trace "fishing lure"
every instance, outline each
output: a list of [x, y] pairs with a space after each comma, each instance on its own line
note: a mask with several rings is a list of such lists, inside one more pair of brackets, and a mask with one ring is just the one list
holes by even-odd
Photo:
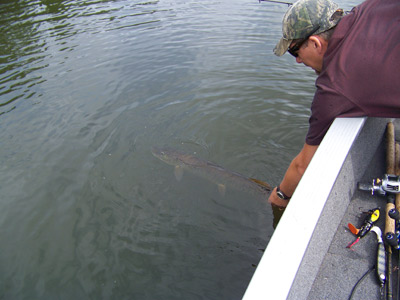
[[382, 237], [382, 233], [379, 227], [375, 226], [374, 225], [371, 229], [372, 232], [373, 230], [376, 234], [378, 242], [377, 253], [377, 259], [376, 266], [378, 279], [380, 283], [381, 289], [381, 295], [383, 292], [383, 288], [385, 284], [386, 280], [386, 256], [385, 249]]
[[361, 278], [356, 284], [353, 288], [350, 296], [348, 300], [352, 300], [357, 288], [361, 283], [371, 272], [375, 270], [380, 286], [380, 299], [384, 299], [385, 291], [384, 287], [386, 282], [386, 255], [385, 248], [382, 237], [382, 233], [380, 228], [376, 226], [372, 226], [370, 230], [376, 233], [377, 238], [378, 242], [376, 262], [376, 265], [369, 269]]
[[379, 208], [376, 208], [369, 211], [367, 216], [365, 219], [363, 224], [360, 229], [357, 229], [353, 224], [349, 223], [348, 222], [348, 226], [350, 230], [353, 234], [357, 236], [356, 240], [348, 245], [347, 248], [350, 248], [360, 241], [359, 240], [363, 237], [368, 233], [379, 218], [380, 214], [380, 212]]

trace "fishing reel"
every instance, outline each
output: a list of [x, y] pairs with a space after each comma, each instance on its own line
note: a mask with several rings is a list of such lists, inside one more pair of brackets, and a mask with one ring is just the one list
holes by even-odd
[[400, 213], [397, 209], [393, 208], [388, 212], [389, 217], [395, 220], [396, 224], [395, 233], [387, 233], [385, 237], [385, 239], [389, 245], [393, 247], [395, 249], [400, 249]]
[[396, 194], [400, 193], [400, 176], [393, 175], [389, 174], [385, 174], [382, 179], [377, 178], [372, 181], [372, 186], [371, 184], [363, 183], [358, 183], [358, 189], [363, 191], [367, 191], [371, 192], [372, 195], [377, 194], [383, 196], [384, 196], [389, 193], [390, 194]]

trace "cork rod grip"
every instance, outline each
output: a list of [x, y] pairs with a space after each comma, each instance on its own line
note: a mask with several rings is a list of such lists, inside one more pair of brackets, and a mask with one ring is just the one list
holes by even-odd
[[[386, 171], [387, 174], [395, 174], [395, 145], [394, 126], [392, 122], [387, 123], [387, 130], [386, 135], [387, 145], [386, 166], [387, 164]], [[395, 208], [395, 205], [393, 201], [390, 201], [391, 197], [389, 195], [388, 200], [386, 207], [385, 230], [385, 235], [388, 233], [395, 233], [395, 219], [390, 218], [389, 214], [390, 209]]]

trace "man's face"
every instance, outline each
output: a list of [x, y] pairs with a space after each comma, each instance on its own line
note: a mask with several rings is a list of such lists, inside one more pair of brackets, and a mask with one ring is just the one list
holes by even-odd
[[[322, 62], [323, 54], [321, 51], [321, 42], [317, 36], [311, 36], [301, 45], [299, 49], [295, 54], [297, 54], [296, 61], [298, 63], [302, 63], [307, 66], [313, 69], [318, 75], [322, 69]], [[295, 41], [289, 46], [292, 47], [296, 45]]]

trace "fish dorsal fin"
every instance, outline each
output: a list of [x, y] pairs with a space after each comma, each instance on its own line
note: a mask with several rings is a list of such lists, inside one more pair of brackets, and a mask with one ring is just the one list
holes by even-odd
[[261, 186], [270, 191], [271, 189], [272, 191], [272, 187], [267, 183], [260, 180], [254, 178], [250, 178], [250, 180], [256, 183]]

